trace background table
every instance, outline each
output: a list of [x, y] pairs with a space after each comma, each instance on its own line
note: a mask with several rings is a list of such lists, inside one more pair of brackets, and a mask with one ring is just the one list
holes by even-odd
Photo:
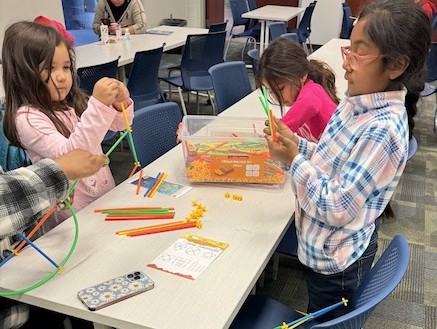
[[120, 40], [114, 43], [102, 44], [98, 42], [75, 47], [77, 62], [76, 67], [85, 67], [104, 63], [112, 61], [120, 56], [119, 62], [119, 66], [123, 66], [127, 64], [132, 63], [136, 52], [158, 48], [165, 43], [164, 52], [184, 45], [188, 35], [193, 34], [199, 34], [208, 33], [208, 29], [200, 28], [194, 28], [170, 26], [160, 26], [150, 30], [159, 30], [173, 32], [169, 35], [149, 34], [139, 34], [131, 35], [130, 40]]
[[[78, 213], [80, 232], [77, 248], [62, 274], [58, 274], [55, 278], [36, 290], [12, 298], [28, 303], [102, 324], [124, 329], [137, 328], [160, 328], [221, 329], [229, 326], [267, 264], [290, 223], [290, 218], [294, 211], [294, 197], [288, 177], [282, 189], [216, 184], [195, 185], [193, 190], [177, 199], [158, 193], [151, 200], [135, 194], [135, 186], [126, 181], [118, 186]], [[116, 230], [149, 225], [142, 223], [105, 222], [102, 215], [93, 213], [95, 208], [139, 205], [148, 206], [175, 207], [177, 219], [181, 220], [192, 210], [192, 200], [197, 200], [207, 207], [202, 230], [192, 229], [131, 238], [114, 235]], [[194, 281], [145, 267], [184, 233], [191, 233], [229, 243], [229, 247]], [[142, 270], [156, 282], [154, 289], [95, 312], [88, 311], [76, 296], [77, 291], [86, 287], [134, 270]], [[42, 278], [54, 268], [49, 263], [32, 249], [28, 248], [0, 269], [0, 291], [13, 290], [27, 286]], [[50, 256], [59, 261], [64, 257], [72, 241], [74, 229], [72, 220], [67, 220], [36, 241], [37, 245]], [[145, 168], [144, 174], [154, 177], [159, 170], [170, 173], [167, 180], [171, 182], [186, 182], [181, 144]], [[264, 117], [264, 112], [259, 103], [250, 108], [236, 104], [228, 110], [226, 115]], [[242, 195], [243, 201], [232, 200], [224, 197], [225, 192]]]
[[270, 21], [280, 21], [287, 22], [301, 13], [306, 10], [305, 8], [286, 6], [271, 5], [267, 5], [251, 11], [249, 11], [241, 15], [242, 18], [253, 19], [259, 19], [261, 27], [260, 44], [260, 56], [267, 47], [269, 42], [269, 28], [267, 22]]

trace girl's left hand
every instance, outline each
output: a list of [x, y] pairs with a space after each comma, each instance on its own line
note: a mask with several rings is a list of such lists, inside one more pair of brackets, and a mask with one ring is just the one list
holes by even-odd
[[295, 157], [298, 153], [298, 147], [297, 143], [283, 134], [279, 130], [276, 133], [276, 141], [273, 141], [272, 136], [266, 135], [265, 137], [267, 141], [271, 157], [275, 160], [278, 160], [284, 163], [288, 166], [290, 166]]
[[118, 91], [118, 93], [114, 102], [112, 105], [117, 111], [122, 112], [122, 108], [120, 104], [121, 103], [123, 103], [124, 107], [126, 108], [132, 104], [130, 97], [129, 91], [125, 85], [121, 82], [119, 82]]

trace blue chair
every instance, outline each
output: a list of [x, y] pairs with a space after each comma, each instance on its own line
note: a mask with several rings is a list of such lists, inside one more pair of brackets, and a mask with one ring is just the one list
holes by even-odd
[[226, 22], [214, 23], [209, 26], [208, 33], [210, 33], [226, 31], [226, 27], [227, 27], [228, 20], [224, 21]]
[[240, 61], [235, 61], [233, 62], [227, 62], [214, 65], [208, 70], [211, 75], [217, 109], [217, 114], [222, 112], [235, 103], [252, 92], [252, 90], [247, 70], [244, 62]]
[[162, 47], [150, 50], [136, 52], [129, 77], [127, 85], [131, 97], [134, 101], [135, 110], [154, 104], [161, 103], [165, 101], [159, 85], [158, 75], [163, 51], [164, 44]]
[[[79, 78], [80, 88], [84, 90], [88, 95], [92, 95], [93, 90], [95, 83], [103, 77], [116, 78], [118, 69], [118, 65], [119, 57], [115, 60], [110, 62], [87, 67], [82, 67], [77, 69], [77, 74]], [[118, 132], [108, 130], [108, 131], [103, 140], [103, 142], [109, 142], [113, 140], [118, 134]]]
[[[408, 266], [409, 260], [409, 249], [407, 239], [403, 236], [397, 235], [393, 239], [379, 259], [365, 277], [355, 292], [352, 300], [349, 302], [351, 306], [351, 311], [344, 315], [330, 321], [323, 323], [317, 323], [316, 320], [306, 323], [305, 328], [318, 329], [358, 329], [363, 328], [368, 319], [378, 304], [384, 300], [397, 286], [404, 276]], [[280, 326], [283, 321], [288, 322], [301, 318], [303, 315], [295, 311], [287, 306], [276, 301], [259, 295], [250, 295], [236, 317], [230, 328], [233, 329], [262, 329]]]
[[80, 88], [84, 90], [88, 95], [92, 94], [95, 83], [103, 77], [116, 78], [118, 69], [118, 63], [119, 57], [113, 61], [101, 64], [86, 67], [82, 67], [77, 69], [77, 74], [79, 78]]
[[299, 43], [301, 43], [305, 48], [307, 52], [308, 53], [309, 53], [307, 45], [306, 44], [308, 40], [311, 52], [313, 52], [313, 48], [310, 40], [311, 28], [311, 21], [312, 17], [317, 1], [313, 1], [313, 2], [309, 4], [305, 10], [304, 14], [297, 28], [290, 31], [289, 32], [293, 33], [297, 33], [297, 34], [299, 38]]
[[414, 155], [417, 152], [418, 146], [416, 138], [413, 136], [411, 136], [411, 139], [409, 141], [408, 155], [407, 160], [410, 160]]
[[[226, 48], [224, 58], [226, 59], [227, 55], [232, 39], [237, 38], [246, 38], [246, 42], [241, 52], [241, 59], [243, 60], [244, 53], [250, 41], [252, 44], [256, 45], [256, 41], [260, 36], [260, 29], [253, 20], [246, 19], [241, 17], [241, 15], [249, 11], [249, 5], [246, 0], [230, 0], [230, 7], [233, 19], [233, 23], [230, 32], [230, 36]], [[234, 33], [234, 27], [244, 26], [244, 31], [239, 33]]]
[[259, 50], [255, 48], [256, 49], [250, 49], [247, 53], [248, 56], [250, 60], [250, 64], [251, 63], [254, 76], [256, 77], [258, 71], [259, 57]]
[[280, 37], [286, 39], [290, 40], [294, 42], [299, 43], [299, 38], [297, 33], [285, 33], [280, 36]]
[[178, 104], [171, 102], [165, 102], [149, 106], [136, 110], [132, 125], [132, 136], [134, 141], [138, 159], [142, 167], [144, 167], [177, 145], [176, 138], [176, 132], [179, 124], [182, 120], [182, 116]]
[[[250, 49], [247, 53], [248, 57], [249, 57], [253, 72], [256, 77], [257, 73], [257, 69], [260, 57], [259, 56], [259, 50], [255, 48], [256, 49]], [[297, 33], [283, 33], [278, 36], [285, 39], [288, 39], [297, 43], [299, 43], [299, 41]], [[282, 27], [281, 27], [276, 31], [275, 30], [274, 35], [270, 34], [272, 38], [276, 38], [279, 37], [275, 34], [283, 31]], [[283, 26], [285, 30], [285, 23], [283, 23]]]
[[211, 77], [208, 72], [208, 69], [215, 64], [223, 62], [223, 54], [226, 35], [226, 31], [196, 35], [188, 35], [185, 44], [180, 67], [180, 75], [176, 76], [162, 77], [160, 79], [178, 88], [178, 91], [184, 115], [188, 115], [183, 97], [182, 91], [193, 91], [197, 92], [197, 111], [199, 111], [199, 104], [198, 91], [206, 91], [212, 106], [215, 114], [214, 102], [212, 101], [210, 91], [213, 89]]
[[287, 27], [285, 22], [271, 22], [269, 23], [268, 23], [270, 38], [271, 41], [274, 40], [284, 34], [287, 33]]
[[354, 20], [350, 17], [352, 16], [352, 12], [350, 7], [347, 3], [343, 3], [342, 5], [343, 15], [342, 22], [342, 26], [340, 34], [340, 38], [343, 39], [349, 39], [352, 31]]

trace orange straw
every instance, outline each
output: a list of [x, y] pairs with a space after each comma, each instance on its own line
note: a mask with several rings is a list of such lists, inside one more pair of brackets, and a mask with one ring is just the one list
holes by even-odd
[[276, 134], [276, 130], [273, 118], [273, 114], [271, 109], [269, 109], [269, 116], [270, 126], [272, 139], [275, 143], [277, 139]]
[[131, 237], [157, 233], [176, 230], [195, 227], [197, 226], [197, 222], [183, 222], [185, 223], [171, 225], [171, 226], [162, 227], [154, 228], [151, 227], [150, 229], [128, 233], [126, 235]]
[[168, 175], [167, 173], [163, 173], [159, 178], [157, 184], [155, 184], [155, 185], [149, 193], [148, 196], [150, 198], [152, 198], [156, 192], [165, 180], [166, 179]]
[[[50, 216], [52, 214], [53, 214], [57, 207], [55, 205], [54, 207], [49, 210], [49, 211], [38, 223], [31, 231], [28, 235], [26, 239], [30, 239], [36, 232], [44, 223]], [[26, 241], [24, 239], [18, 246], [15, 250], [15, 252], [19, 252], [19, 251], [26, 243]]]
[[126, 235], [126, 234], [139, 231], [143, 231], [147, 229], [159, 228], [164, 227], [172, 226], [176, 224], [181, 224], [186, 222], [184, 221], [178, 221], [176, 222], [164, 224], [160, 224], [151, 226], [140, 227], [135, 229], [131, 229], [119, 231], [116, 231], [116, 234], [122, 235]]
[[128, 175], [129, 179], [132, 175], [133, 177], [133, 175], [138, 167], [139, 167], [139, 163], [135, 163], [133, 168], [129, 176]]
[[143, 169], [141, 169], [139, 175], [138, 182], [136, 190], [136, 195], [138, 195], [140, 190], [142, 180], [143, 174]]
[[164, 209], [173, 210], [176, 208], [172, 207], [168, 208], [156, 207], [121, 207], [119, 208], [107, 208], [95, 209], [94, 212], [102, 212], [115, 210], [155, 210]]

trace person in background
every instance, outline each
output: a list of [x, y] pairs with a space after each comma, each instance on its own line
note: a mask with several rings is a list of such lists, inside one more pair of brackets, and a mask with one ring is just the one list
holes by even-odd
[[[6, 29], [2, 51], [3, 79], [5, 94], [4, 132], [11, 144], [23, 148], [33, 164], [44, 158], [56, 158], [67, 152], [77, 148], [85, 149], [95, 154], [103, 154], [101, 143], [108, 130], [119, 131], [126, 129], [126, 123], [122, 111], [124, 104], [128, 123], [131, 124], [133, 116], [133, 104], [126, 86], [116, 79], [102, 78], [95, 84], [92, 96], [88, 97], [78, 86], [74, 52], [71, 44], [52, 27], [32, 22], [22, 21], [13, 24]], [[73, 206], [77, 212], [116, 186], [109, 167], [104, 167], [94, 175], [80, 180], [75, 189]], [[43, 234], [70, 216], [68, 209], [55, 212], [57, 219], [43, 224]]]
[[432, 0], [414, 0], [416, 4], [420, 5], [423, 11], [425, 12], [429, 19], [431, 21], [433, 17], [437, 10]]
[[93, 24], [93, 29], [96, 34], [100, 35], [100, 27], [102, 23], [109, 26], [109, 34], [115, 34], [116, 26], [110, 23], [116, 23], [120, 24], [122, 34], [126, 34], [127, 31], [131, 34], [138, 34], [146, 32], [147, 22], [145, 11], [141, 0], [99, 0], [95, 13]]
[[[419, 96], [424, 84], [423, 79], [424, 67], [430, 44], [430, 25], [426, 14], [410, 0], [374, 0], [363, 7], [350, 38], [350, 46], [341, 48], [345, 78], [348, 83], [347, 97], [338, 105], [318, 143], [312, 143], [298, 136], [279, 120], [274, 120], [278, 127], [275, 141], [270, 134], [269, 126], [264, 130], [272, 158], [281, 161], [290, 168], [292, 192], [296, 194], [295, 220], [298, 243], [298, 258], [306, 267], [307, 286], [309, 298], [308, 314], [322, 309], [345, 298], [351, 300], [356, 289], [371, 268], [377, 249], [378, 236], [376, 227], [383, 216], [390, 213], [389, 204], [407, 162], [409, 135], [413, 127]], [[319, 320], [323, 322], [341, 316], [349, 311], [349, 306], [336, 309]]]
[[[0, 166], [0, 213], [0, 239], [4, 238], [0, 244], [9, 250], [13, 248], [9, 239], [4, 239], [30, 227], [52, 207], [65, 198], [71, 181], [95, 174], [104, 166], [108, 164], [108, 158], [103, 155], [94, 155], [84, 150], [76, 149], [54, 159], [44, 159], [30, 166], [16, 169], [5, 173]], [[0, 297], [0, 328], [5, 329], [19, 328], [26, 323], [25, 328], [37, 328], [33, 325], [43, 315], [42, 323], [43, 327], [49, 321], [52, 328], [63, 328], [64, 315], [31, 307], [30, 311], [28, 305]], [[92, 328], [92, 325], [79, 319], [71, 318], [71, 324], [80, 324], [75, 328]], [[1, 247], [0, 261], [3, 257], [3, 251]], [[29, 321], [29, 311], [33, 316]]]
[[325, 63], [315, 60], [308, 60], [305, 52], [300, 45], [290, 40], [282, 38], [276, 38], [263, 53], [259, 63], [256, 79], [258, 86], [264, 85], [267, 89], [271, 103], [289, 107], [289, 109], [281, 119], [284, 123], [298, 135], [312, 142], [318, 141], [339, 101], [336, 94], [335, 79], [335, 74]]

